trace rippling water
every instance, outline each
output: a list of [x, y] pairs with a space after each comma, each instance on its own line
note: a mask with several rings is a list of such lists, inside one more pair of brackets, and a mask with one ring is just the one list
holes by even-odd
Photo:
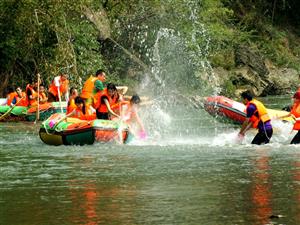
[[98, 144], [91, 146], [48, 146], [42, 143], [37, 134], [38, 126], [31, 123], [0, 123], [0, 225], [37, 224], [85, 224], [89, 225], [104, 224], [271, 224], [296, 224], [300, 219], [300, 151], [298, 146], [292, 146], [288, 144], [294, 134], [289, 134], [291, 125], [275, 121], [276, 131], [270, 144], [263, 146], [254, 146], [249, 144], [255, 133], [250, 133], [243, 144], [237, 144], [234, 140], [239, 127], [228, 124], [219, 123], [202, 111], [190, 110], [183, 115], [178, 114], [170, 117], [171, 125], [158, 133], [151, 133], [147, 140], [136, 141], [128, 145]]

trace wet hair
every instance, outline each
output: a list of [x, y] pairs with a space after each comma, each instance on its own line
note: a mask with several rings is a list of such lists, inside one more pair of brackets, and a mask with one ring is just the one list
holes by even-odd
[[130, 100], [131, 103], [135, 104], [139, 104], [141, 101], [140, 97], [136, 94], [132, 95], [132, 96]]
[[96, 71], [95, 76], [97, 76], [103, 73], [105, 73], [105, 71], [101, 69], [100, 69]]
[[251, 101], [253, 99], [253, 95], [249, 92], [251, 91], [246, 91], [241, 93], [241, 97], [244, 99], [248, 99], [246, 100]]
[[74, 99], [76, 105], [77, 104], [83, 104], [82, 111], [84, 115], [86, 112], [86, 108], [84, 100], [79, 96], [78, 96]]

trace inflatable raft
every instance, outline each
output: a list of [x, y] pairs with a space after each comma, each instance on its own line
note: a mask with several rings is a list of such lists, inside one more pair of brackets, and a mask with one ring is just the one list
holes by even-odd
[[103, 120], [98, 119], [89, 121], [77, 119], [78, 118], [66, 118], [65, 114], [59, 113], [55, 113], [42, 123], [39, 132], [40, 139], [46, 144], [51, 145], [88, 145], [92, 144], [96, 142], [107, 143], [105, 142], [127, 143], [132, 137], [129, 131], [129, 128], [127, 124], [121, 121]]
[[[17, 106], [12, 107], [5, 105], [0, 105], [0, 116], [1, 120], [0, 121], [35, 121], [36, 119], [37, 111], [37, 107], [33, 107]], [[56, 113], [63, 111], [61, 112], [66, 112], [67, 104], [66, 102], [61, 102], [61, 104], [58, 102], [50, 102], [52, 103], [47, 103], [39, 105], [39, 121], [43, 121], [53, 114]]]
[[[213, 96], [209, 97], [205, 97], [203, 102], [204, 108], [211, 115], [224, 121], [224, 120], [230, 122], [241, 124], [242, 123], [246, 120], [246, 106], [242, 103], [238, 102], [226, 97], [222, 96]], [[285, 115], [289, 112], [283, 110], [269, 109], [267, 109], [268, 113], [272, 119], [273, 118], [280, 116]], [[293, 121], [293, 117], [286, 117], [280, 120], [287, 121]]]

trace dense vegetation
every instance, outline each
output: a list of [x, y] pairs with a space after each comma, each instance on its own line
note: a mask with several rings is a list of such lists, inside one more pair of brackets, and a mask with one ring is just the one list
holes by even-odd
[[156, 86], [165, 87], [168, 83], [185, 89], [188, 85], [191, 90], [202, 88], [211, 80], [211, 67], [222, 67], [230, 70], [236, 66], [235, 55], [235, 50], [243, 45], [255, 50], [278, 66], [295, 68], [300, 71], [299, 61], [300, 49], [299, 45], [300, 21], [298, 11], [300, 4], [297, 0], [274, 0], [270, 1], [250, 0], [149, 0], [79, 0], [75, 1], [63, 0], [0, 0], [0, 30], [1, 34], [0, 45], [0, 72], [1, 92], [9, 85], [19, 85], [23, 86], [35, 78], [37, 73], [41, 74], [46, 84], [56, 75], [61, 72], [69, 74], [72, 84], [79, 87], [85, 79], [99, 68], [103, 68], [108, 71], [110, 81], [121, 83], [134, 87], [147, 76], [152, 77]]

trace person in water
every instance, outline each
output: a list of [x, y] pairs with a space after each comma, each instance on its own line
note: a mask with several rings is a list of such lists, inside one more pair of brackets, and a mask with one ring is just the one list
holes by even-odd
[[[129, 102], [128, 101], [124, 101], [120, 103], [119, 109], [121, 110], [120, 114], [123, 121], [124, 120], [129, 125], [132, 133], [141, 138], [145, 138], [146, 136], [146, 134], [144, 126], [138, 114], [138, 107], [141, 102], [141, 101], [140, 97], [137, 94], [133, 94]], [[137, 133], [136, 131], [137, 129]]]
[[298, 131], [296, 135], [293, 138], [290, 144], [299, 144], [300, 142], [300, 93], [298, 90], [294, 95], [293, 97], [294, 101], [292, 107], [291, 106], [291, 111], [285, 115], [276, 118], [278, 119], [287, 117], [292, 116], [295, 120], [295, 122], [293, 126], [293, 130], [294, 130]]
[[251, 144], [255, 144], [259, 145], [265, 143], [269, 143], [273, 133], [273, 129], [271, 124], [271, 120], [263, 103], [253, 98], [252, 94], [248, 91], [244, 91], [241, 95], [243, 102], [246, 106], [246, 119], [242, 125], [242, 126], [238, 134], [239, 138], [243, 138], [247, 130], [248, 130], [252, 127], [258, 129], [258, 132], [252, 141]]

